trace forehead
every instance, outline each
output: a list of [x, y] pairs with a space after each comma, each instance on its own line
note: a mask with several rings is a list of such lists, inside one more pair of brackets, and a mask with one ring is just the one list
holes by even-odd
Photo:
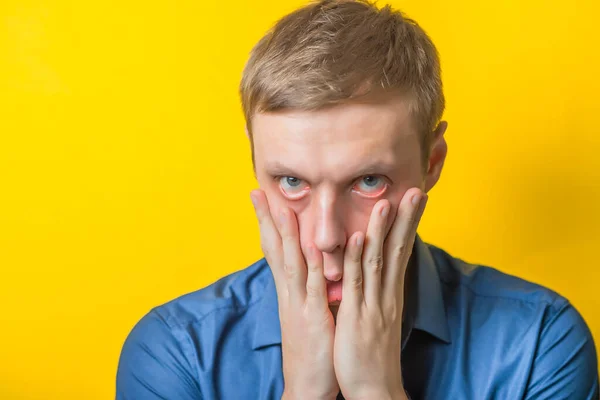
[[345, 179], [347, 175], [357, 172], [380, 173], [387, 173], [407, 163], [412, 163], [419, 142], [410, 117], [407, 104], [398, 97], [382, 101], [353, 101], [314, 111], [290, 110], [255, 114], [252, 122], [256, 170], [272, 174], [300, 173], [311, 176], [311, 179]]

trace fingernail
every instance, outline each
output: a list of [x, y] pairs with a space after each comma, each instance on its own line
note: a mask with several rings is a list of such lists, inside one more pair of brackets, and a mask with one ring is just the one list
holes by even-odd
[[386, 217], [388, 215], [390, 208], [390, 206], [389, 205], [385, 205], [381, 210], [381, 215], [382, 217]]
[[252, 194], [250, 194], [251, 201], [254, 207], [256, 208], [257, 204], [257, 200], [255, 196]]
[[358, 235], [357, 239], [356, 240], [356, 245], [359, 247], [361, 247], [363, 243], [364, 239], [363, 235]]
[[414, 195], [412, 199], [412, 204], [416, 206], [417, 205], [418, 205], [421, 199], [421, 197], [418, 193], [417, 195]]

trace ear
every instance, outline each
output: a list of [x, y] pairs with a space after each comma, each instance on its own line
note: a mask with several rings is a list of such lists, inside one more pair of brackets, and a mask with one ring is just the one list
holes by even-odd
[[447, 153], [447, 144], [445, 140], [444, 135], [448, 125], [447, 121], [441, 121], [438, 125], [434, 132], [434, 138], [432, 144], [428, 164], [428, 170], [425, 179], [425, 191], [426, 193], [434, 187], [440, 177], [441, 173]]

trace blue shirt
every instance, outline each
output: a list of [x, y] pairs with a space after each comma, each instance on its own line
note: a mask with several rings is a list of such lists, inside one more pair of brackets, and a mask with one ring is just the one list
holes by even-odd
[[[598, 368], [596, 351], [590, 331], [577, 310], [563, 297], [548, 289], [488, 267], [469, 264], [432, 245], [425, 243], [417, 236], [408, 275], [409, 293], [402, 337], [402, 367], [405, 390], [412, 399], [567, 399], [571, 400], [598, 399]], [[225, 277], [207, 287], [185, 295], [153, 309], [136, 324], [125, 341], [120, 358], [116, 382], [116, 400], [280, 399], [284, 388], [282, 369], [281, 338], [276, 289], [271, 271], [264, 258], [252, 265]]]

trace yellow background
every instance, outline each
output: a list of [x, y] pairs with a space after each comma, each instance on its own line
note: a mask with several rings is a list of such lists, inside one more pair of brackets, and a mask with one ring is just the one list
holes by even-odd
[[[249, 50], [276, 19], [305, 2], [299, 1], [133, 1], [1, 0], [0, 5], [0, 389], [1, 399], [114, 399], [114, 381], [121, 345], [134, 324], [152, 307], [202, 287], [261, 258], [258, 231], [248, 194], [256, 186], [236, 88]], [[600, 235], [600, 161], [598, 43], [597, 1], [506, 0], [498, 2], [409, 0], [392, 2], [425, 27], [441, 53], [447, 108], [449, 154], [441, 180], [433, 191], [419, 230], [422, 238], [467, 261], [486, 264], [548, 286], [569, 298], [585, 317], [598, 343], [600, 336], [598, 248]]]

